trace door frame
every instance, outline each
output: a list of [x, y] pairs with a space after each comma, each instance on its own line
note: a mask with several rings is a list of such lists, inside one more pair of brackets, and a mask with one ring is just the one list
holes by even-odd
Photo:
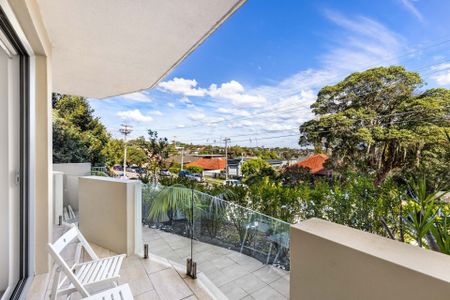
[[29, 170], [30, 154], [30, 65], [30, 56], [8, 18], [2, 7], [0, 5], [0, 29], [6, 36], [10, 44], [19, 56], [20, 62], [20, 167], [18, 177], [19, 181], [20, 199], [20, 266], [19, 279], [9, 299], [19, 299], [21, 296], [30, 275], [30, 234], [29, 230], [30, 214], [30, 205], [29, 182], [30, 174]]

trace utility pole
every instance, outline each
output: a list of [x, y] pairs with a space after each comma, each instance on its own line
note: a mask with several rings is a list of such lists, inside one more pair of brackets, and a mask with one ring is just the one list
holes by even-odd
[[125, 124], [121, 124], [121, 128], [119, 130], [120, 133], [124, 135], [124, 152], [123, 171], [123, 175], [125, 178], [127, 177], [126, 172], [126, 166], [127, 148], [127, 137], [132, 131], [132, 126]]
[[181, 149], [181, 165], [180, 170], [183, 171], [184, 159], [184, 147], [178, 147], [178, 149]]
[[228, 154], [227, 150], [228, 146], [228, 142], [232, 141], [231, 140], [230, 138], [226, 138], [224, 139], [225, 145], [225, 158], [226, 162], [225, 167], [225, 178], [227, 181], [228, 177], [228, 158], [227, 154]]
[[176, 136], [174, 136], [175, 149], [177, 150], [181, 150], [181, 164], [180, 171], [183, 171], [184, 159], [184, 147], [178, 147], [176, 141]]

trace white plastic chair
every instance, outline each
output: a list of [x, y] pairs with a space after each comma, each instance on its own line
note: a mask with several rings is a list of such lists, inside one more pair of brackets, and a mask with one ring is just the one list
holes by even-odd
[[[113, 287], [118, 285], [119, 273], [125, 254], [99, 259], [91, 247], [76, 226], [74, 226], [61, 236], [57, 241], [52, 244], [48, 244], [49, 251], [57, 266], [54, 277], [50, 299], [55, 299], [60, 295], [69, 295], [76, 291], [80, 293], [82, 297], [88, 297], [92, 294], [87, 290], [110, 283]], [[79, 240], [75, 254], [74, 264], [70, 267], [60, 254], [69, 244], [75, 240]], [[80, 262], [83, 247], [92, 260], [85, 262]]]
[[124, 284], [119, 286], [88, 297], [82, 299], [89, 300], [130, 300], [134, 299], [131, 291], [128, 284]]

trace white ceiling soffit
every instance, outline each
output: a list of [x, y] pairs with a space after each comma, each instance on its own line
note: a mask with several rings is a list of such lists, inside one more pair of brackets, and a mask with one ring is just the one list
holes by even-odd
[[55, 92], [90, 97], [100, 98], [128, 93], [152, 87], [178, 64], [239, 7], [246, 0], [81, 0], [38, 0], [43, 18], [52, 46], [52, 68], [53, 88]]

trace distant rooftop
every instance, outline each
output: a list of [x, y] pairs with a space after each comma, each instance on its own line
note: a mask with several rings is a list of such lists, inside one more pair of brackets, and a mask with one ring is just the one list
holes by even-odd
[[223, 170], [225, 169], [226, 161], [225, 159], [221, 157], [217, 158], [206, 157], [202, 157], [202, 158], [196, 160], [186, 165], [186, 167], [195, 166], [200, 167], [204, 170]]
[[304, 167], [310, 169], [311, 173], [314, 174], [320, 173], [326, 170], [324, 166], [325, 161], [329, 158], [327, 155], [323, 154], [316, 154], [308, 158], [297, 163], [296, 165]]

